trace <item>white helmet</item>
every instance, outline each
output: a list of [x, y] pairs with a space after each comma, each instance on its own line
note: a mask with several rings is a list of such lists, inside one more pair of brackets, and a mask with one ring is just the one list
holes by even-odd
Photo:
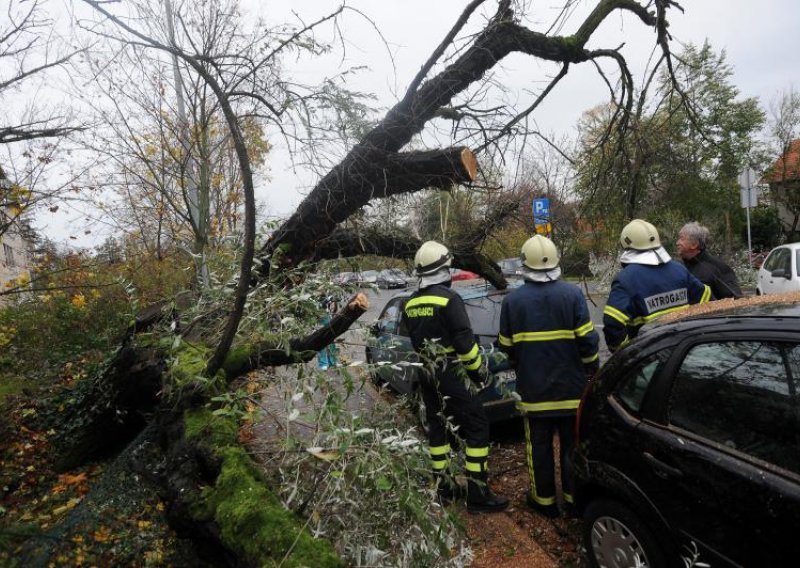
[[422, 276], [433, 274], [442, 268], [451, 266], [453, 257], [447, 247], [435, 241], [427, 241], [421, 245], [414, 258], [415, 275]]
[[661, 247], [660, 238], [657, 229], [650, 223], [641, 219], [634, 219], [624, 227], [621, 233], [620, 240], [623, 248], [641, 251], [653, 250]]
[[555, 244], [548, 238], [541, 235], [535, 235], [524, 243], [521, 250], [521, 259], [526, 267], [533, 270], [550, 270], [557, 267], [560, 259]]

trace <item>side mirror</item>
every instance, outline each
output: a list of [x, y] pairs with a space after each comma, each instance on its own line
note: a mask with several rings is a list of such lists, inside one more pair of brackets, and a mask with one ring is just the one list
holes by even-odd
[[376, 337], [380, 334], [381, 330], [379, 322], [376, 322], [369, 326], [368, 330], [371, 335]]
[[790, 275], [787, 276], [786, 271], [784, 268], [778, 268], [780, 269], [776, 269], [771, 272], [771, 276], [775, 278], [781, 278], [790, 279]]

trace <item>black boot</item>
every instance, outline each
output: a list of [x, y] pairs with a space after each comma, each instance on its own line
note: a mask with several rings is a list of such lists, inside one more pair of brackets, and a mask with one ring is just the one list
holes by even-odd
[[556, 518], [560, 517], [560, 512], [556, 504], [547, 505], [543, 505], [536, 502], [529, 493], [526, 493], [526, 504], [534, 511], [547, 518]]
[[467, 494], [466, 488], [462, 485], [458, 483], [454, 477], [447, 473], [435, 473], [434, 478], [437, 490], [437, 494], [442, 502], [450, 502], [454, 500], [459, 500], [464, 498]]
[[487, 477], [485, 473], [479, 474], [469, 474], [467, 481], [467, 509], [469, 513], [490, 513], [503, 511], [508, 507], [509, 503], [508, 499], [502, 496], [497, 495], [492, 492], [487, 483]]

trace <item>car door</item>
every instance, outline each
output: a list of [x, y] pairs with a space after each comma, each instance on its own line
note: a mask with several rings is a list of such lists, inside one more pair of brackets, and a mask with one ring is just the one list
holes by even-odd
[[726, 561], [743, 566], [773, 566], [795, 564], [800, 553], [800, 543], [795, 534], [800, 518], [800, 411], [797, 392], [800, 385], [800, 349], [796, 334], [786, 336], [765, 332], [746, 337], [730, 334], [713, 339], [691, 340], [677, 350], [660, 378], [661, 402], [652, 420], [645, 420], [639, 427], [647, 442], [642, 450], [643, 474], [636, 481], [671, 525], [685, 537], [684, 557], [713, 564]]
[[800, 290], [800, 279], [797, 274], [796, 263], [790, 247], [777, 247], [770, 254], [759, 271], [759, 287], [764, 294], [779, 294], [796, 290]]
[[407, 295], [391, 299], [384, 308], [376, 324], [377, 334], [371, 348], [372, 352], [373, 364], [386, 363], [376, 368], [376, 372], [380, 378], [384, 380], [395, 390], [403, 394], [409, 394], [413, 389], [413, 384], [415, 380], [415, 367], [410, 364], [417, 360], [407, 331], [402, 324], [401, 316], [403, 307], [408, 299]]

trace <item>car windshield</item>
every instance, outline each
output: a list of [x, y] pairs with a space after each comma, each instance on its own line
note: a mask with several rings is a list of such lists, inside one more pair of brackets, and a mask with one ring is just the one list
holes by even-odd
[[494, 295], [468, 299], [465, 300], [465, 305], [473, 328], [473, 332], [480, 337], [482, 343], [486, 341], [490, 342], [497, 337], [499, 331], [500, 309], [504, 295]]

